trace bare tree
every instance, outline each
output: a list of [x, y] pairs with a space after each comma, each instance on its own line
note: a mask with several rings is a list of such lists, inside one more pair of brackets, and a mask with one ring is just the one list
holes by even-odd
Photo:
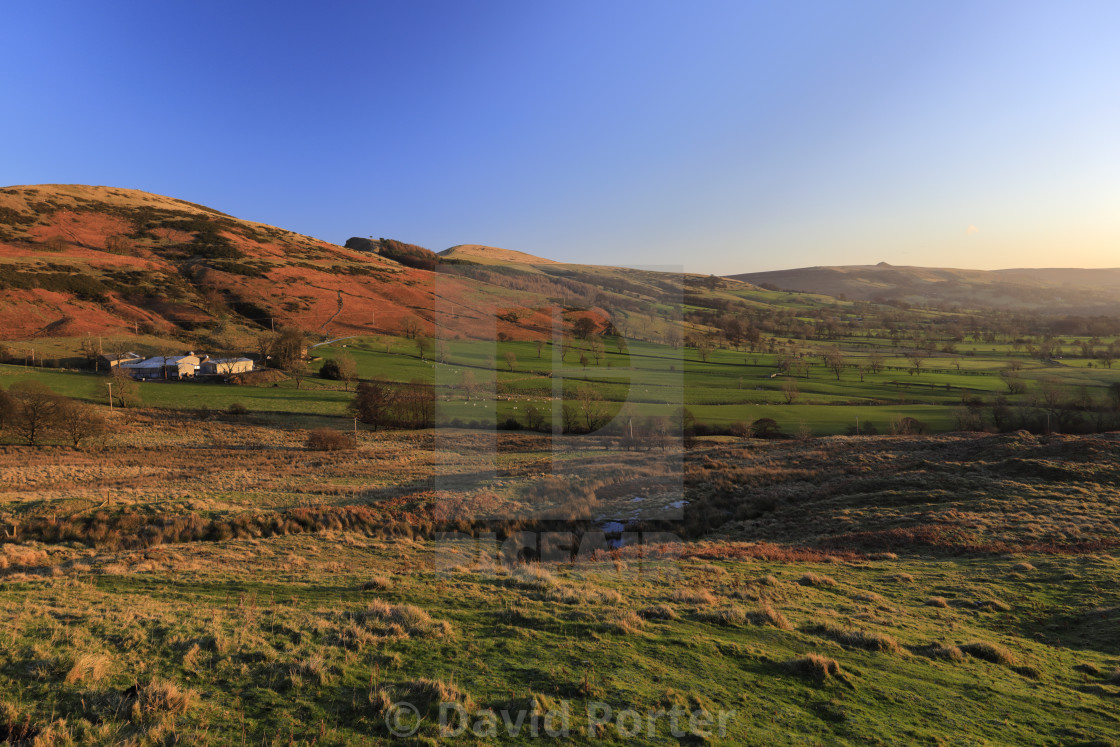
[[360, 421], [373, 427], [375, 431], [380, 427], [388, 424], [392, 408], [396, 400], [396, 390], [389, 385], [379, 382], [363, 382], [358, 385], [355, 398], [349, 405], [350, 412]]
[[256, 351], [259, 364], [263, 366], [272, 353], [276, 338], [275, 334], [269, 332], [265, 332], [258, 335], [255, 339]]
[[923, 363], [929, 356], [929, 352], [922, 348], [917, 348], [906, 353], [905, 357], [910, 360], [914, 373], [920, 375]]
[[781, 389], [787, 405], [790, 405], [797, 400], [800, 395], [799, 389], [795, 380], [791, 378], [787, 378], [783, 383]]
[[512, 372], [515, 368], [517, 364], [517, 358], [516, 354], [512, 351], [507, 351], [504, 356], [508, 369]]
[[347, 392], [353, 382], [357, 379], [358, 375], [357, 363], [353, 356], [348, 353], [343, 353], [335, 359], [338, 369], [339, 379], [344, 382], [344, 387]]
[[401, 335], [409, 339], [415, 339], [421, 332], [421, 326], [419, 321], [414, 317], [410, 316], [406, 316], [399, 322], [399, 328]]
[[62, 403], [61, 397], [48, 387], [37, 381], [29, 380], [15, 382], [9, 389], [8, 395], [12, 398], [14, 406], [12, 421], [13, 431], [30, 446], [35, 446], [48, 433], [57, 427]]
[[116, 406], [123, 408], [130, 408], [135, 406], [139, 403], [140, 395], [140, 384], [118, 366], [114, 368], [111, 378], [106, 382], [107, 392], [111, 397]]
[[417, 333], [414, 338], [420, 360], [426, 360], [432, 349], [433, 345], [432, 338]]
[[14, 419], [15, 413], [15, 400], [6, 392], [0, 387], [0, 433], [7, 426], [11, 425]]
[[606, 404], [598, 391], [591, 386], [580, 386], [577, 391], [577, 398], [586, 428], [589, 433], [597, 430], [605, 424], [607, 417]]
[[72, 400], [61, 400], [58, 415], [58, 428], [72, 443], [75, 448], [79, 448], [84, 441], [101, 436], [107, 431], [106, 420], [99, 410], [85, 403]]
[[466, 401], [470, 401], [472, 397], [477, 390], [479, 385], [473, 372], [468, 370], [463, 373], [461, 384], [461, 388], [464, 389]]
[[282, 365], [282, 370], [295, 381], [297, 390], [301, 390], [302, 381], [308, 377], [310, 372], [307, 361], [300, 357], [289, 359]]
[[823, 356], [825, 364], [835, 375], [838, 382], [846, 365], [846, 360], [842, 352], [837, 346], [828, 350]]
[[530, 430], [539, 430], [543, 422], [543, 414], [537, 406], [531, 404], [526, 407], [526, 421], [527, 425]]

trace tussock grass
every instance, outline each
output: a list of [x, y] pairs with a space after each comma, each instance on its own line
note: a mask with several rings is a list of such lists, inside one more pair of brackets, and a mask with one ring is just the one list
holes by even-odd
[[167, 715], [180, 715], [186, 713], [198, 697], [193, 690], [181, 687], [177, 684], [169, 681], [158, 679], [152, 679], [136, 689], [134, 712], [138, 712], [143, 719], [157, 719]]
[[657, 604], [642, 609], [638, 613], [641, 617], [651, 620], [674, 620], [680, 617], [672, 606], [665, 604]]
[[832, 659], [815, 653], [811, 653], [803, 657], [786, 662], [785, 667], [796, 675], [804, 678], [811, 679], [819, 684], [823, 684], [833, 678], [841, 679], [846, 681], [846, 676], [843, 672], [839, 663]]
[[818, 587], [835, 587], [839, 583], [832, 577], [812, 572], [807, 572], [798, 579], [797, 583], [803, 586]]
[[845, 629], [826, 624], [818, 624], [807, 627], [807, 631], [833, 640], [847, 647], [856, 648], [874, 652], [882, 652], [894, 654], [901, 654], [904, 650], [895, 638], [887, 634], [859, 629]]
[[473, 702], [469, 693], [451, 681], [446, 679], [421, 677], [402, 683], [397, 689], [401, 698], [425, 710], [442, 703], [448, 703], [455, 702], [469, 708]]
[[958, 646], [960, 650], [967, 655], [1004, 666], [1014, 666], [1018, 664], [1018, 658], [1006, 648], [997, 644], [986, 642], [974, 642]]
[[539, 590], [548, 590], [553, 588], [559, 583], [555, 576], [545, 568], [536, 564], [524, 564], [516, 567], [512, 572], [510, 578], [515, 585], [525, 588]]
[[960, 663], [965, 661], [965, 655], [957, 645], [934, 643], [919, 649], [919, 652], [930, 658], [939, 659]]
[[394, 605], [379, 599], [374, 599], [363, 610], [347, 614], [348, 618], [374, 633], [387, 637], [399, 637], [403, 635], [415, 637], [440, 637], [452, 634], [450, 623], [434, 620], [426, 611], [414, 605], [406, 604]]
[[362, 591], [387, 591], [392, 588], [392, 580], [387, 576], [374, 576], [362, 585]]
[[671, 596], [671, 601], [678, 603], [700, 606], [707, 606], [715, 604], [717, 599], [711, 592], [705, 589], [689, 588], [691, 589], [679, 589], [673, 592]]
[[331, 668], [322, 655], [313, 654], [291, 665], [290, 673], [293, 684], [307, 680], [321, 687], [327, 685], [331, 680]]
[[65, 683], [71, 685], [78, 683], [95, 684], [101, 681], [109, 671], [110, 661], [108, 657], [94, 654], [80, 654], [73, 659], [64, 678]]
[[784, 630], [791, 630], [793, 626], [782, 614], [766, 602], [753, 609], [749, 609], [739, 606], [735, 606], [704, 611], [699, 614], [699, 619], [705, 622], [726, 627], [742, 627], [747, 625], [775, 627]]
[[945, 597], [935, 596], [927, 599], [924, 604], [928, 606], [940, 608], [949, 608], [949, 602]]
[[883, 605], [887, 604], [887, 599], [881, 595], [874, 592], [863, 592], [858, 594], [854, 597], [856, 600], [879, 605]]
[[604, 631], [628, 635], [640, 633], [645, 628], [645, 620], [637, 614], [629, 610], [610, 610], [600, 619], [600, 625]]

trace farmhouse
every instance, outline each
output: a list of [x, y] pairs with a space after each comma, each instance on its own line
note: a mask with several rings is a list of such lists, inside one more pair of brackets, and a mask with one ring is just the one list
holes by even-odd
[[200, 375], [219, 375], [226, 376], [239, 373], [243, 373], [252, 371], [255, 363], [249, 358], [239, 357], [241, 358], [230, 358], [208, 359], [204, 360], [200, 366]]
[[133, 352], [116, 354], [104, 354], [99, 356], [97, 364], [99, 370], [111, 370], [120, 365], [139, 362], [141, 360], [141, 356]]
[[180, 356], [155, 356], [141, 361], [119, 363], [120, 369], [126, 371], [132, 378], [144, 380], [151, 379], [159, 379], [180, 380], [195, 377], [199, 372], [203, 359], [208, 359], [205, 355], [201, 358], [193, 353]]

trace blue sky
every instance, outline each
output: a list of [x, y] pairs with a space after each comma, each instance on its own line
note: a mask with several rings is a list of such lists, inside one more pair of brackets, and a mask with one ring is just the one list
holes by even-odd
[[970, 267], [1120, 266], [1120, 3], [679, 2], [198, 2], [44, 2], [7, 4], [0, 32], [1, 183], [101, 183], [167, 194], [340, 243], [353, 234], [391, 237], [439, 250], [458, 243], [485, 243], [573, 262], [637, 265], [682, 265], [695, 272], [733, 273], [821, 264], [875, 263]]

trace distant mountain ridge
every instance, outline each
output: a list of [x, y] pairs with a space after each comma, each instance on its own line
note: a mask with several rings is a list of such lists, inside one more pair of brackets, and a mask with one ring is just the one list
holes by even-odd
[[775, 271], [735, 274], [727, 277], [774, 289], [805, 291], [856, 300], [927, 305], [985, 306], [1036, 311], [1059, 308], [1066, 313], [1120, 313], [1120, 269], [1034, 268], [1017, 268], [991, 271], [890, 265], [884, 262], [877, 265], [821, 266]]

